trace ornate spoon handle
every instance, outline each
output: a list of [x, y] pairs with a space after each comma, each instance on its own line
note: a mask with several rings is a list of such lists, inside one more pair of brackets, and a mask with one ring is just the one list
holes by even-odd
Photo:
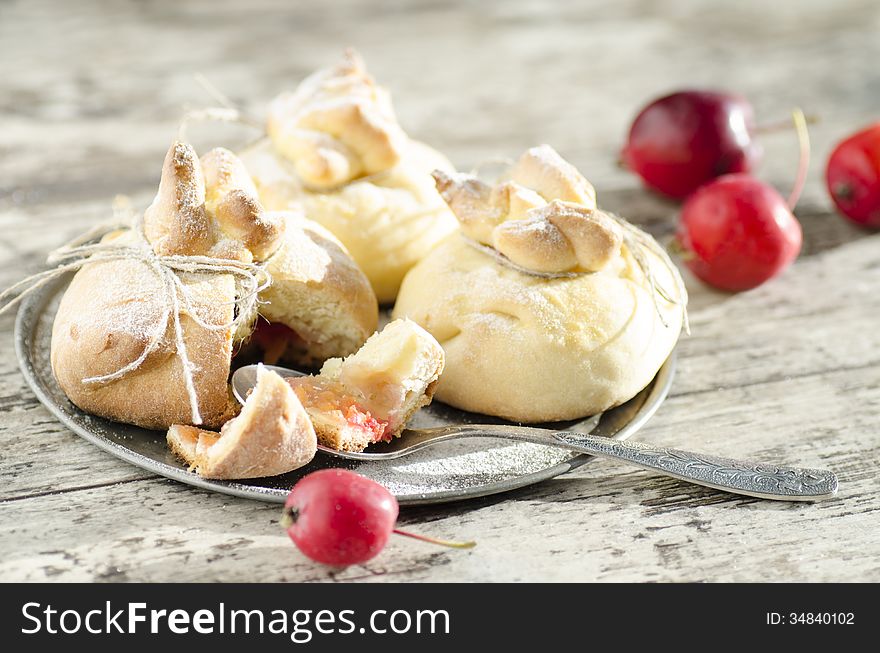
[[656, 447], [645, 443], [613, 440], [608, 438], [565, 431], [552, 432], [553, 439], [580, 452], [623, 460], [636, 466], [686, 481], [729, 492], [768, 499], [795, 501], [816, 501], [834, 496], [838, 489], [838, 478], [831, 471], [781, 466], [767, 463], [737, 460], [673, 449]]

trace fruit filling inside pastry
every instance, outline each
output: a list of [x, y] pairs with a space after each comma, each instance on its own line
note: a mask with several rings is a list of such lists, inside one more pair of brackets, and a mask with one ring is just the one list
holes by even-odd
[[417, 409], [431, 402], [436, 384], [444, 367], [444, 353], [437, 341], [423, 329], [410, 320], [396, 320], [369, 338], [360, 350], [345, 359], [334, 358], [327, 361], [317, 376], [291, 378], [287, 379], [311, 418], [320, 442], [326, 446], [345, 451], [361, 451], [370, 444], [399, 436], [407, 421]]
[[391, 439], [391, 434], [387, 432], [388, 421], [373, 416], [370, 411], [363, 407], [364, 397], [355, 394], [340, 383], [319, 376], [288, 379], [296, 395], [307, 409], [314, 422], [323, 422], [330, 427], [337, 426], [344, 432], [341, 439], [347, 441], [364, 441], [368, 444]]
[[256, 322], [254, 330], [249, 336], [243, 350], [247, 351], [254, 347], [260, 351], [259, 359], [269, 365], [278, 365], [283, 359], [297, 358], [297, 354], [307, 351], [307, 342], [291, 328], [283, 324], [269, 322], [261, 319]]

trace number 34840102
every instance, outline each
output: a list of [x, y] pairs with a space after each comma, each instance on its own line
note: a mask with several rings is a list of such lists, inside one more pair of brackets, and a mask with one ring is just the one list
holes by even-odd
[[767, 625], [854, 625], [855, 621], [854, 613], [850, 612], [828, 612], [814, 613], [804, 612], [800, 613], [794, 612], [785, 614], [785, 613], [772, 612], [767, 614]]

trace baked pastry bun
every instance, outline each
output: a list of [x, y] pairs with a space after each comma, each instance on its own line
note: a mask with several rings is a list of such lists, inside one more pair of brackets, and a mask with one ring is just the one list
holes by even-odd
[[[157, 260], [136, 256], [84, 264], [73, 278], [60, 303], [53, 326], [51, 360], [55, 378], [69, 399], [82, 410], [113, 420], [161, 430], [174, 423], [199, 422], [209, 427], [219, 427], [239, 409], [229, 393], [228, 382], [234, 335], [235, 302], [238, 290], [233, 274], [176, 271], [166, 278]], [[174, 142], [165, 157], [159, 189], [143, 220], [144, 244], [134, 232], [115, 233], [104, 239], [122, 245], [149, 248], [158, 256], [202, 256], [209, 260], [251, 263], [255, 255], [247, 246], [266, 252], [277, 249], [285, 224], [264, 214], [255, 199], [240, 191], [249, 181], [243, 167], [229, 151], [216, 151], [206, 159], [208, 175], [194, 150], [186, 143]], [[236, 163], [220, 185], [212, 163]], [[179, 303], [185, 298], [188, 306], [173, 308], [168, 284], [180, 283], [180, 289], [170, 288]], [[187, 354], [191, 389], [179, 348], [180, 341]], [[178, 339], [173, 314], [179, 315], [181, 333]], [[192, 394], [197, 400], [197, 415], [192, 411]], [[214, 183], [207, 189], [206, 177]], [[238, 237], [247, 231], [247, 241]]]
[[682, 325], [687, 298], [679, 273], [659, 245], [646, 233], [596, 208], [593, 189], [579, 173], [548, 146], [530, 149], [514, 166], [510, 180], [492, 186], [470, 176], [436, 173], [438, 187], [461, 221], [463, 233], [451, 235], [406, 275], [392, 317], [412, 319], [431, 333], [445, 349], [447, 364], [436, 398], [456, 407], [520, 422], [545, 422], [574, 419], [606, 410], [630, 399], [649, 383], [675, 346]]
[[[253, 183], [237, 156], [219, 147], [200, 159], [190, 145], [176, 141], [166, 155], [157, 196], [144, 214], [141, 228], [107, 235], [103, 242], [129, 248], [110, 251], [110, 259], [87, 261], [73, 278], [60, 303], [53, 326], [51, 358], [55, 378], [69, 399], [84, 411], [113, 420], [163, 430], [176, 423], [218, 428], [238, 411], [237, 403], [229, 396], [228, 381], [233, 353], [242, 349], [258, 321], [256, 314], [238, 315], [243, 288], [234, 272], [260, 265], [277, 276], [259, 295], [261, 313], [274, 322], [278, 337], [261, 336], [260, 343], [286, 361], [311, 363], [354, 352], [376, 328], [377, 304], [369, 283], [338, 241], [318, 225], [290, 212], [267, 212], [255, 197]], [[290, 340], [297, 346], [287, 351]]]
[[359, 351], [344, 359], [329, 359], [316, 376], [287, 378], [290, 384], [304, 405], [314, 424], [320, 443], [337, 450], [360, 452], [373, 442], [388, 441], [399, 435], [414, 412], [431, 402], [437, 382], [444, 368], [444, 351], [432, 336], [412, 321], [397, 320], [390, 323], [381, 331], [371, 336]]
[[219, 433], [203, 430], [192, 426], [177, 424], [171, 426], [167, 434], [167, 441], [172, 451], [191, 466], [192, 470], [204, 478], [219, 479], [245, 479], [283, 474], [303, 466], [312, 460], [316, 452], [317, 441], [314, 430], [306, 412], [288, 384], [278, 374], [260, 366], [257, 373], [257, 382], [238, 416], [225, 424]]
[[270, 104], [267, 123], [268, 137], [240, 154], [257, 187], [262, 203], [271, 210], [286, 210], [299, 205], [307, 218], [319, 222], [337, 236], [364, 272], [381, 303], [393, 302], [404, 274], [438, 242], [457, 228], [456, 221], [438, 194], [429, 173], [434, 169], [453, 170], [446, 158], [428, 146], [408, 138], [398, 124], [387, 91], [375, 83], [357, 54], [349, 50], [338, 66], [311, 74], [293, 93], [283, 93]]

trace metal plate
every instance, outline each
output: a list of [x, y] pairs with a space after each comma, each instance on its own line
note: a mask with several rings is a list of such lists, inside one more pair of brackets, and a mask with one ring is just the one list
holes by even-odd
[[[67, 275], [33, 292], [23, 301], [15, 325], [16, 352], [23, 375], [41, 402], [62, 422], [77, 434], [115, 456], [151, 472], [192, 485], [227, 494], [272, 502], [283, 502], [291, 486], [306, 473], [325, 467], [348, 467], [389, 487], [401, 504], [440, 503], [508, 491], [545, 480], [579, 467], [593, 458], [587, 455], [575, 455], [561, 449], [525, 443], [504, 443], [494, 439], [472, 438], [441, 444], [399, 460], [367, 463], [343, 460], [319, 454], [309, 465], [284, 475], [238, 482], [205, 480], [190, 471], [166, 447], [164, 433], [113, 422], [84, 413], [71, 404], [55, 381], [50, 364], [50, 341], [52, 324], [61, 294], [69, 281]], [[666, 362], [650, 385], [630, 401], [597, 417], [552, 425], [557, 430], [587, 431], [619, 439], [629, 438], [653, 415], [667, 394], [674, 374], [674, 354]], [[465, 423], [505, 423], [500, 420], [461, 411], [436, 402], [416, 415], [411, 426], [422, 427]]]

